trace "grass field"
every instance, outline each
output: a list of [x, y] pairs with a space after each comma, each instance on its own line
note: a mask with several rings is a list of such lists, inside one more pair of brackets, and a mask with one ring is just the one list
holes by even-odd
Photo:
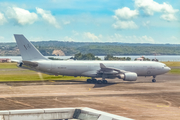
[[13, 69], [14, 68], [18, 68], [16, 65], [16, 63], [0, 63], [0, 69], [9, 68]]
[[168, 73], [175, 74], [180, 74], [180, 69], [170, 69], [172, 70]]
[[[15, 81], [46, 81], [50, 80], [48, 81], [59, 80], [78, 80], [83, 81], [87, 79], [86, 77], [80, 77], [64, 76], [56, 76], [50, 75], [34, 72], [35, 71], [26, 70], [19, 68], [16, 66], [16, 63], [0, 63], [0, 82]], [[167, 66], [172, 67], [180, 67], [180, 62], [162, 62], [165, 63]], [[180, 69], [178, 68], [172, 68], [172, 70], [168, 73], [173, 74], [180, 74]]]
[[163, 63], [170, 67], [180, 67], [180, 62], [161, 62]]
[[[171, 67], [171, 71], [168, 73], [175, 74], [180, 74], [180, 66], [180, 62], [161, 62], [167, 65], [169, 67]], [[173, 67], [177, 67], [177, 68], [173, 68]], [[178, 68], [178, 67], [179, 67], [179, 68]]]

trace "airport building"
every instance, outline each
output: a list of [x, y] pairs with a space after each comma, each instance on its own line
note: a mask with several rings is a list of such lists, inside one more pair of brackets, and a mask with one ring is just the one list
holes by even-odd
[[36, 109], [18, 110], [14, 110], [0, 111], [0, 120], [132, 120], [132, 119], [119, 116], [108, 113], [93, 109], [84, 107], [86, 108], [62, 108], [44, 109]]
[[11, 59], [7, 58], [1, 58], [0, 61], [0, 63], [9, 62], [11, 62]]

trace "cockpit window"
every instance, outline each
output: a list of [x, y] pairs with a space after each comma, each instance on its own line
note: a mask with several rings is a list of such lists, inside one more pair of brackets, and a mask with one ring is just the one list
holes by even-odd
[[165, 64], [164, 67], [167, 67]]

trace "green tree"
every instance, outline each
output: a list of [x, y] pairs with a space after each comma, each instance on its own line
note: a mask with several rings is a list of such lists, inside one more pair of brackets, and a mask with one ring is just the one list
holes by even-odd
[[79, 54], [75, 54], [74, 56], [74, 60], [102, 60], [100, 58], [96, 57], [94, 57], [96, 56], [91, 53], [85, 54], [77, 53]]

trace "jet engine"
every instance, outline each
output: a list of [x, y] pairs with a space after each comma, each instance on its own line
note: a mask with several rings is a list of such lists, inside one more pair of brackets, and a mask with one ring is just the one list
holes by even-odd
[[18, 62], [17, 65], [17, 67], [22, 67], [23, 63], [22, 62]]
[[137, 74], [132, 72], [125, 72], [127, 73], [119, 74], [118, 78], [121, 79], [123, 79], [125, 81], [136, 81], [137, 79]]

